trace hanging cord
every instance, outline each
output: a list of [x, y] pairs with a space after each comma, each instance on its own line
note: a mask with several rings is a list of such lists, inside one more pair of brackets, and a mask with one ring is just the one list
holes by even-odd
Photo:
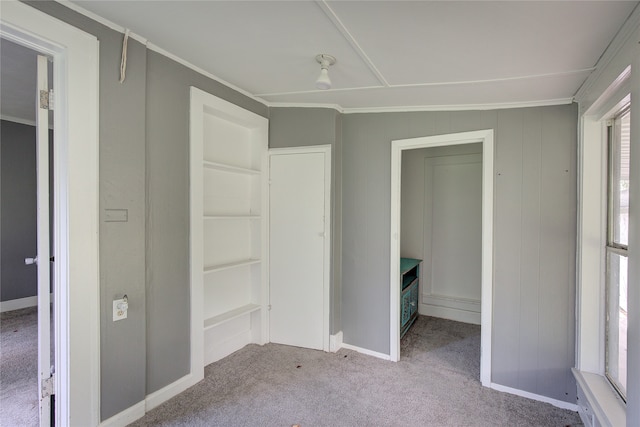
[[120, 71], [120, 83], [123, 83], [125, 79], [126, 74], [127, 56], [127, 49], [128, 41], [130, 30], [126, 28], [125, 32], [123, 42], [121, 62]]

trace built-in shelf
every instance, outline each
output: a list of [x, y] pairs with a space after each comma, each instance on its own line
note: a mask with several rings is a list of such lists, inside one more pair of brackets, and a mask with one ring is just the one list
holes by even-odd
[[260, 310], [261, 306], [257, 304], [248, 304], [241, 307], [234, 309], [213, 317], [204, 320], [204, 330], [210, 329], [223, 323], [244, 315]]
[[261, 219], [261, 215], [204, 215], [204, 219], [209, 220], [232, 220], [241, 219], [256, 220]]
[[210, 273], [240, 267], [259, 263], [262, 261], [259, 259], [248, 259], [250, 260], [245, 260], [237, 262], [212, 266], [204, 268], [204, 273]]
[[220, 163], [208, 161], [203, 161], [203, 165], [205, 168], [218, 170], [228, 172], [251, 175], [259, 175], [262, 171], [253, 169], [240, 167], [227, 164]]
[[268, 169], [268, 119], [193, 87], [191, 91], [190, 146], [190, 163], [191, 285], [191, 307], [201, 306], [201, 310], [192, 310], [192, 325], [200, 325], [191, 334], [192, 369], [202, 376], [204, 366], [230, 354], [251, 343], [264, 344], [268, 336], [268, 315], [266, 308], [268, 297], [268, 275], [266, 263], [268, 244], [268, 231], [265, 219], [268, 211], [267, 187]]

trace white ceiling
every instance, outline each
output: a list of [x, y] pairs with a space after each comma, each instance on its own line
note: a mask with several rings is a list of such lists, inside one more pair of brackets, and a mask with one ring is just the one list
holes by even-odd
[[[309, 104], [337, 105], [347, 110], [363, 110], [482, 108], [568, 103], [590, 73], [602, 54], [638, 3], [626, 1], [532, 1], [528, 2], [444, 1], [72, 1], [70, 7], [97, 15], [148, 40], [150, 48], [171, 54], [272, 105]], [[316, 90], [314, 84], [320, 69], [314, 58], [319, 52], [334, 55], [338, 62], [328, 70], [334, 87], [327, 91]]]
[[[515, 2], [393, 1], [74, 1], [76, 4], [140, 35], [154, 45], [270, 103], [306, 103], [337, 104], [346, 109], [371, 108], [418, 107], [432, 108], [497, 105], [528, 105], [569, 102], [638, 2], [550, 1]], [[319, 52], [334, 55], [338, 63], [329, 69], [334, 89], [327, 91], [315, 90], [314, 83], [320, 69], [314, 58]]]

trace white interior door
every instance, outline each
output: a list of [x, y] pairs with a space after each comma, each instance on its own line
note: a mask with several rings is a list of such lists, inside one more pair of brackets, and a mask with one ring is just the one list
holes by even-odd
[[270, 342], [328, 351], [328, 298], [329, 198], [330, 186], [327, 171], [331, 156], [327, 151], [309, 152], [272, 151], [270, 157], [270, 235], [269, 239], [270, 297]]
[[[48, 97], [49, 90], [48, 79], [48, 58], [38, 55], [37, 72], [38, 91], [36, 99], [37, 108], [36, 153], [37, 185], [37, 254], [38, 298], [38, 389], [40, 416], [40, 427], [51, 427], [51, 395], [53, 391], [53, 386], [51, 381], [52, 371], [50, 338], [50, 270], [49, 191], [49, 120]], [[46, 101], [46, 106], [42, 103]]]

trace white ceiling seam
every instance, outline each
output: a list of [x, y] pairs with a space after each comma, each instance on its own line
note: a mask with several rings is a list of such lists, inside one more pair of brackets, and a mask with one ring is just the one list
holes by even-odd
[[390, 86], [386, 79], [359, 44], [353, 35], [349, 31], [334, 11], [328, 4], [326, 0], [316, 0], [316, 3], [320, 8], [332, 22], [336, 28], [351, 45], [355, 51], [362, 59], [383, 86]]
[[[517, 76], [482, 80], [466, 81], [436, 82], [427, 83], [389, 84], [382, 86], [374, 86], [351, 88], [343, 88], [331, 89], [336, 92], [341, 92], [366, 90], [379, 89], [384, 87], [393, 88], [429, 87], [442, 86], [457, 86], [504, 82], [560, 76], [579, 74], [585, 74], [593, 72], [596, 68], [593, 67], [584, 69], [559, 72], [555, 72], [535, 75]], [[311, 93], [320, 93], [325, 92], [322, 90], [311, 90], [307, 91], [301, 91], [277, 93], [266, 93], [255, 95], [260, 97]]]

